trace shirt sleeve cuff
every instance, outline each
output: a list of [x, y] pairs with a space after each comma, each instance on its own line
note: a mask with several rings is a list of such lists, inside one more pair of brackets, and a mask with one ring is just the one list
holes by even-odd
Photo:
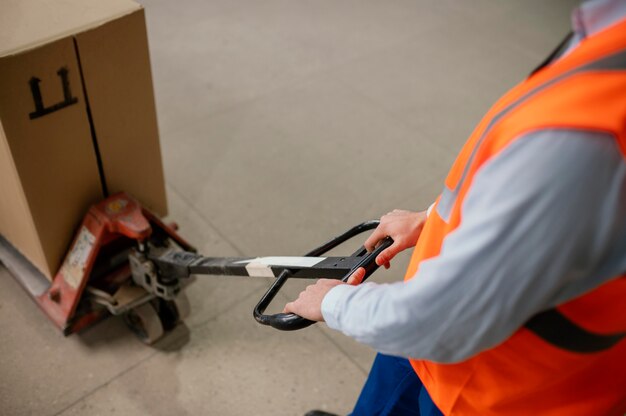
[[338, 330], [340, 329], [339, 319], [340, 303], [343, 297], [355, 287], [348, 285], [338, 285], [331, 289], [325, 296], [322, 301], [321, 308], [322, 315], [326, 323], [330, 328]]
[[432, 203], [427, 210], [427, 217], [430, 216], [431, 212], [435, 205], [435, 203]]

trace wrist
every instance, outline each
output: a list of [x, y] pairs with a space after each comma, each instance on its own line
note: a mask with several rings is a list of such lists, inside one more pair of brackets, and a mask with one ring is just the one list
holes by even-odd
[[428, 210], [424, 211], [420, 211], [415, 213], [414, 220], [414, 226], [413, 228], [415, 233], [419, 234], [420, 233], [429, 214]]

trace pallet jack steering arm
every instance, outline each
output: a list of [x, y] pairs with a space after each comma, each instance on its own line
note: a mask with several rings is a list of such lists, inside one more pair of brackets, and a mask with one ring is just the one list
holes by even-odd
[[260, 257], [255, 258], [207, 257], [188, 251], [167, 251], [161, 252], [148, 249], [145, 256], [156, 268], [158, 278], [163, 285], [176, 285], [182, 279], [197, 275], [247, 276], [254, 277], [271, 277], [276, 279], [255, 307], [253, 314], [255, 319], [261, 324], [285, 331], [301, 329], [309, 326], [315, 322], [293, 314], [280, 313], [269, 315], [263, 313], [289, 278], [320, 278], [339, 279], [346, 282], [352, 273], [362, 266], [366, 271], [363, 281], [369, 277], [378, 267], [374, 259], [394, 241], [388, 237], [383, 240], [373, 252], [367, 252], [363, 246], [349, 257], [320, 257], [325, 253], [359, 234], [377, 227], [380, 221], [375, 220], [360, 224], [311, 251], [302, 257]]
[[272, 284], [255, 307], [253, 314], [257, 322], [282, 330], [295, 330], [310, 326], [313, 322], [293, 314], [265, 314], [266, 309], [289, 278], [328, 278], [346, 281], [357, 268], [364, 267], [366, 271], [365, 279], [377, 269], [375, 258], [393, 242], [388, 237], [370, 254], [362, 247], [349, 257], [328, 257], [326, 253], [361, 233], [376, 228], [380, 221], [368, 221], [356, 226], [300, 257], [223, 258], [207, 257], [195, 253], [194, 247], [178, 234], [176, 224], [167, 224], [126, 193], [120, 192], [90, 207], [79, 228], [58, 271], [51, 281], [44, 276], [8, 242], [0, 235], [0, 260], [18, 279], [56, 326], [66, 335], [80, 330], [109, 315], [121, 315], [144, 342], [151, 343], [163, 336], [163, 331], [182, 320], [189, 313], [184, 290], [195, 275], [234, 275], [273, 278]]

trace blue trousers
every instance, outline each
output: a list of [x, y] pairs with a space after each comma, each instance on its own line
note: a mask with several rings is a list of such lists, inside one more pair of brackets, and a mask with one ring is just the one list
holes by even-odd
[[428, 393], [407, 359], [388, 355], [378, 354], [375, 359], [367, 380], [351, 415], [356, 416], [443, 416], [431, 399]]

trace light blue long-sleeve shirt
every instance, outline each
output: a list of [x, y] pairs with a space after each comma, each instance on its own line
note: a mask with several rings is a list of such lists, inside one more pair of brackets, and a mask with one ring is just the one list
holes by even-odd
[[[603, 132], [557, 129], [527, 133], [486, 163], [476, 175], [462, 207], [463, 222], [445, 241], [439, 256], [421, 263], [418, 275], [409, 281], [390, 284], [367, 283], [357, 287], [345, 285], [337, 286], [328, 293], [322, 302], [322, 313], [328, 325], [384, 353], [443, 362], [461, 361], [504, 341], [536, 313], [572, 299], [602, 284], [626, 270], [626, 163], [613, 136]], [[573, 15], [576, 42], [626, 17], [626, 0], [597, 0], [584, 3]], [[576, 47], [574, 42], [565, 53]]]

